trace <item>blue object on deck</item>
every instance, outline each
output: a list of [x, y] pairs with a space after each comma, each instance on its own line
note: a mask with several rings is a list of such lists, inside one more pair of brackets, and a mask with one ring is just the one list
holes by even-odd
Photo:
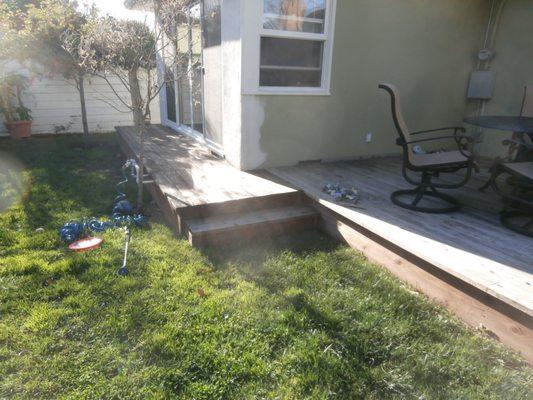
[[329, 183], [324, 186], [323, 191], [328, 194], [337, 202], [345, 202], [355, 204], [360, 200], [360, 195], [357, 189], [353, 188], [349, 189], [338, 184]]

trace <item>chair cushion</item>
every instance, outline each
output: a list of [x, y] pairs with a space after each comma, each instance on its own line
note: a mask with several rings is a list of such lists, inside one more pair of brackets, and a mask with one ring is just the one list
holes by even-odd
[[504, 167], [511, 172], [518, 174], [522, 176], [530, 179], [533, 180], [533, 162], [519, 162], [517, 163], [506, 163], [505, 162]]
[[[432, 166], [444, 166], [454, 164], [460, 164], [465, 163], [469, 160], [460, 151], [456, 150], [454, 151], [447, 151], [435, 153], [419, 154], [413, 154], [410, 159], [411, 164], [417, 167]], [[471, 154], [466, 151], [463, 152], [466, 154]]]

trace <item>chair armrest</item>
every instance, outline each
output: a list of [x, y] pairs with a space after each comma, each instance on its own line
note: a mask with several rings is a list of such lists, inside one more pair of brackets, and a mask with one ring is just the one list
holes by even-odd
[[412, 144], [416, 143], [433, 141], [447, 139], [455, 139], [458, 143], [462, 140], [464, 140], [468, 142], [473, 142], [473, 138], [469, 136], [455, 135], [447, 135], [449, 136], [444, 136], [429, 138], [413, 140], [408, 142], [399, 143], [397, 143], [401, 145], [403, 144], [405, 145]]
[[511, 139], [507, 139], [502, 142], [502, 144], [507, 146], [511, 144], [511, 143], [520, 146], [524, 147], [529, 150], [533, 150], [533, 144], [528, 144], [528, 143], [517, 140]]
[[454, 139], [458, 147], [458, 151], [464, 156], [472, 162], [473, 162], [473, 154], [471, 153], [469, 154], [465, 152], [467, 143], [473, 143], [474, 141], [472, 137], [468, 136], [459, 135], [455, 134], [456, 135], [443, 136], [431, 138], [421, 139], [411, 141], [407, 142], [404, 142], [400, 139], [397, 140], [397, 144], [400, 145], [406, 146], [410, 144], [434, 141], [446, 139]]
[[465, 133], [466, 131], [467, 130], [463, 127], [442, 127], [444, 128], [439, 128], [427, 130], [418, 131], [414, 132], [410, 132], [411, 135], [415, 135], [420, 134], [433, 132], [450, 130], [454, 130], [456, 132], [454, 133], [460, 132]]

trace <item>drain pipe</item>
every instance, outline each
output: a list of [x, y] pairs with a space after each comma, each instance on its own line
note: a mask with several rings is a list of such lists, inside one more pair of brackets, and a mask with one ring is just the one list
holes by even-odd
[[[508, 0], [501, 0], [496, 13], [495, 12], [496, 2], [499, 0], [492, 0], [488, 23], [486, 29], [484, 41], [483, 45], [483, 49], [479, 52], [477, 66], [476, 70], [483, 70], [487, 71], [490, 70], [492, 59], [494, 55], [494, 48], [496, 36], [500, 23], [504, 8]], [[483, 128], [479, 127], [474, 139], [474, 142], [476, 147], [475, 151], [476, 153], [483, 140]], [[485, 115], [487, 99], [480, 99], [479, 101], [477, 115], [481, 117]]]

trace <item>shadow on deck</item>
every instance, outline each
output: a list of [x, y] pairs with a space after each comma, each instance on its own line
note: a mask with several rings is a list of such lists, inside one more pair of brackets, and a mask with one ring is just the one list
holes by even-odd
[[[500, 198], [490, 190], [482, 194], [477, 189], [488, 179], [486, 174], [478, 174], [464, 187], [453, 191], [453, 195], [459, 198], [463, 206], [459, 212], [448, 214], [425, 214], [396, 207], [390, 200], [390, 192], [409, 187], [401, 175], [401, 158], [382, 158], [361, 161], [330, 163], [317, 163], [267, 170], [276, 180], [303, 191], [314, 200], [315, 207], [321, 212], [323, 228], [363, 252], [370, 258], [386, 267], [396, 275], [458, 314], [471, 325], [488, 327], [510, 345], [515, 345], [533, 361], [533, 239], [513, 232], [503, 227], [499, 222]], [[337, 204], [322, 189], [326, 183], [337, 183], [347, 187], [355, 187], [360, 191], [361, 199], [355, 208]], [[497, 310], [496, 314], [489, 312], [486, 305]], [[505, 322], [497, 319], [503, 314]], [[462, 296], [465, 291], [470, 297]], [[506, 320], [512, 314], [514, 319]]]
[[[186, 235], [192, 245], [199, 246], [249, 242], [252, 238], [272, 236], [320, 226], [326, 232], [346, 242], [430, 298], [448, 308], [473, 327], [481, 326], [494, 337], [520, 352], [533, 364], [533, 240], [505, 229], [499, 222], [500, 200], [493, 192], [481, 193], [476, 190], [487, 176], [477, 174], [467, 186], [453, 192], [465, 206], [460, 212], [440, 215], [418, 213], [394, 206], [389, 199], [391, 191], [408, 186], [401, 176], [400, 158], [389, 158], [325, 164], [320, 163], [273, 169], [252, 174], [238, 170], [211, 153], [192, 139], [161, 126], [154, 125], [149, 128], [145, 143], [145, 163], [154, 183], [148, 187], [164, 213], [167, 221], [177, 234]], [[326, 183], [338, 183], [344, 186], [357, 188], [361, 194], [361, 200], [355, 209], [337, 204], [321, 190]], [[129, 157], [138, 157], [139, 145], [135, 130], [130, 127], [117, 127], [122, 148]]]
[[[150, 125], [145, 138], [145, 165], [154, 182], [149, 188], [170, 225], [178, 235], [186, 235], [192, 245], [198, 246], [222, 244], [264, 235], [275, 235], [302, 229], [315, 227], [318, 220], [318, 213], [311, 207], [303, 204], [304, 197], [302, 192], [246, 172], [238, 170], [222, 159], [208, 151], [205, 147], [190, 138], [159, 125]], [[117, 127], [122, 149], [130, 157], [139, 158], [139, 141], [134, 127]]]

